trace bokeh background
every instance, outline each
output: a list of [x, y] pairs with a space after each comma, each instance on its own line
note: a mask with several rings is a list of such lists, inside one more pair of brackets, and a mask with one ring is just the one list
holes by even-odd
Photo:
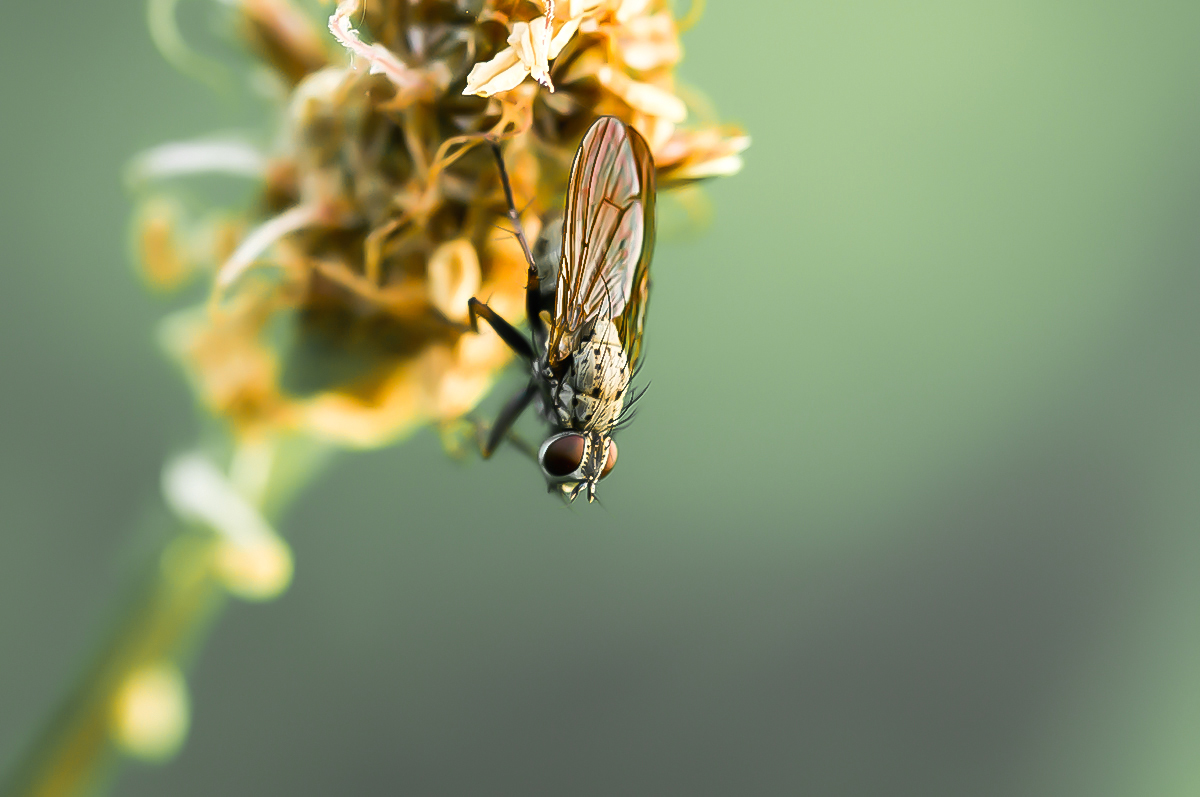
[[[490, 462], [454, 463], [428, 430], [389, 450], [341, 457], [282, 521], [298, 557], [294, 588], [274, 604], [232, 606], [196, 664], [191, 739], [169, 766], [130, 766], [116, 785], [121, 795], [397, 794], [1195, 795], [1200, 792], [1200, 268], [1200, 5], [1184, 2], [713, 2], [685, 40], [684, 76], [755, 136], [742, 175], [710, 184], [711, 223], [660, 242], [648, 334], [650, 390], [637, 421], [621, 438], [621, 466], [600, 492], [605, 505], [565, 508], [545, 494], [533, 466], [509, 449]], [[0, 242], [0, 762], [12, 756], [77, 671], [141, 556], [136, 529], [154, 509], [161, 462], [193, 441], [199, 425], [188, 390], [153, 342], [166, 303], [143, 290], [128, 259], [129, 196], [120, 175], [133, 154], [163, 141], [262, 125], [265, 109], [223, 98], [167, 66], [149, 42], [141, 3], [58, 3], [11, 11], [0, 31]], [[210, 8], [193, 2], [180, 12], [202, 47], [221, 55]]]

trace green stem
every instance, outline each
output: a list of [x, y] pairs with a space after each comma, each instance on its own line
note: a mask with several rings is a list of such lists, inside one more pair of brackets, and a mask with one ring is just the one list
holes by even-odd
[[[216, 561], [223, 540], [213, 533], [164, 514], [169, 531], [166, 542], [140, 571], [114, 624], [76, 682], [0, 783], [0, 797], [73, 797], [96, 792], [113, 777], [122, 753], [113, 736], [114, 707], [132, 672], [166, 662], [185, 669], [229, 598]], [[294, 441], [289, 443], [286, 457], [277, 450], [262, 502], [273, 516], [314, 475], [324, 458], [322, 449]]]
[[85, 794], [100, 786], [113, 767], [117, 751], [110, 734], [114, 700], [127, 675], [145, 665], [164, 660], [184, 661], [225, 602], [225, 594], [212, 569], [212, 542], [193, 536], [176, 538], [170, 545], [185, 541], [196, 549], [169, 569], [163, 566], [161, 554], [142, 570], [139, 585], [127, 599], [117, 623], [41, 732], [37, 735], [0, 790], [3, 797], [62, 797]]

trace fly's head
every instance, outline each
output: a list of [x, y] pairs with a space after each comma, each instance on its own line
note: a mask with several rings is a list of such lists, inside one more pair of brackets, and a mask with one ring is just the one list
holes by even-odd
[[579, 493], [586, 490], [589, 502], [594, 501], [596, 484], [610, 473], [617, 460], [617, 447], [613, 438], [596, 431], [564, 431], [550, 437], [539, 447], [538, 462], [551, 490], [561, 489], [571, 502]]

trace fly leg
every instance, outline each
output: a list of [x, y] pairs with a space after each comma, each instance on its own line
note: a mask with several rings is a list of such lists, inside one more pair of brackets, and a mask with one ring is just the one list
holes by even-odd
[[[497, 164], [501, 182], [508, 208], [508, 215], [527, 262], [526, 311], [530, 326], [530, 337], [526, 338], [522, 333], [486, 305], [473, 297], [468, 302], [469, 318], [472, 330], [478, 331], [478, 318], [483, 317], [512, 350], [528, 362], [535, 362], [538, 342], [546, 337], [540, 314], [545, 301], [540, 292], [540, 280], [536, 265], [522, 227], [499, 143], [493, 139], [490, 143]], [[516, 420], [537, 394], [539, 389], [536, 382], [530, 381], [524, 389], [509, 400], [484, 440], [482, 425], [477, 428], [481, 453], [484, 459], [490, 458], [504, 437], [508, 436], [516, 446], [537, 462], [536, 450], [511, 431]]]
[[515, 233], [522, 248], [527, 264], [526, 313], [531, 329], [531, 335], [535, 341], [540, 337], [544, 337], [544, 326], [539, 315], [545, 303], [540, 291], [540, 279], [535, 260], [523, 231], [500, 146], [496, 140], [490, 142], [498, 166], [501, 182], [507, 203], [509, 217], [514, 226]]
[[478, 332], [478, 318], [483, 317], [507, 345], [516, 353], [530, 363], [534, 360], [533, 348], [529, 340], [516, 328], [496, 313], [486, 304], [473, 297], [468, 301], [469, 319], [472, 331]]
[[[517, 447], [537, 462], [537, 454], [528, 443], [517, 436], [510, 430], [516, 420], [536, 395], [538, 390], [537, 384], [531, 381], [522, 391], [512, 397], [504, 406], [487, 436], [486, 440], [480, 435], [480, 450], [484, 459], [490, 458], [506, 434]], [[478, 432], [484, 431], [480, 427]]]
[[508, 207], [508, 214], [514, 226], [515, 232], [523, 251], [529, 268], [532, 272], [535, 280], [537, 276], [535, 264], [530, 248], [525, 237], [513, 196], [513, 194], [499, 143], [494, 140], [490, 142], [498, 166], [501, 181]]

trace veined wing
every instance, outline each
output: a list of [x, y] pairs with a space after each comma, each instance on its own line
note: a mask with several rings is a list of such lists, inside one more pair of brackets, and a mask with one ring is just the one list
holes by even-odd
[[642, 191], [640, 199], [643, 228], [641, 250], [632, 271], [631, 289], [627, 296], [625, 308], [615, 320], [628, 364], [631, 369], [636, 365], [640, 352], [650, 284], [649, 268], [654, 249], [656, 224], [655, 209], [656, 196], [655, 181], [655, 167], [647, 143], [635, 130], [629, 128], [629, 142], [638, 166], [638, 176]]
[[597, 319], [614, 320], [631, 365], [639, 350], [648, 290], [648, 268], [654, 241], [654, 166], [647, 144], [637, 131], [612, 117], [601, 117], [588, 130], [574, 160], [568, 185], [564, 222], [562, 259], [559, 271], [549, 349], [550, 364], [554, 366], [577, 348], [579, 335], [586, 324]]

